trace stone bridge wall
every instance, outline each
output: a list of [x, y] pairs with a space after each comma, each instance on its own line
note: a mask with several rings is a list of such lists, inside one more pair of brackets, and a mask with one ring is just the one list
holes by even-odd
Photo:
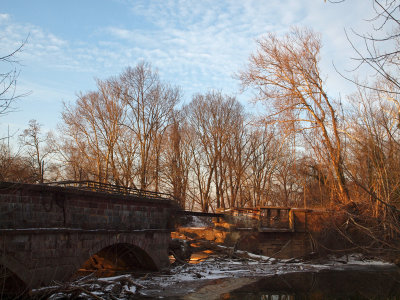
[[[169, 264], [167, 250], [170, 237], [170, 233], [142, 231], [134, 232], [92, 231], [76, 231], [48, 230], [47, 232], [36, 230], [26, 230], [10, 234], [6, 234], [1, 237], [0, 265], [3, 265], [17, 275], [30, 288], [51, 284], [53, 280], [62, 281], [67, 280], [94, 254], [111, 245], [122, 244], [128, 244], [137, 247], [146, 252], [157, 267], [167, 266]], [[153, 266], [146, 266], [151, 270]]]
[[173, 205], [172, 201], [141, 198], [137, 197], [116, 195], [71, 189], [61, 189], [57, 187], [36, 185], [7, 185], [3, 183], [0, 187], [0, 229], [37, 228], [68, 228], [91, 229], [171, 229], [170, 219], [171, 209]]
[[78, 270], [86, 260], [105, 247], [117, 244], [128, 244], [144, 251], [158, 269], [169, 265], [168, 248], [172, 223], [171, 216], [176, 208], [175, 203], [169, 200], [153, 199], [93, 192], [38, 185], [16, 185], [5, 183], [0, 183], [0, 263], [14, 273], [27, 284], [29, 288], [50, 284], [52, 280], [63, 280], [67, 279]]

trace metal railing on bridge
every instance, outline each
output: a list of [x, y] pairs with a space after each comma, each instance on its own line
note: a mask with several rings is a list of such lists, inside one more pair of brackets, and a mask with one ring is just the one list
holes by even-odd
[[81, 190], [98, 192], [107, 193], [126, 196], [131, 196], [144, 197], [149, 199], [168, 200], [175, 200], [173, 196], [169, 194], [165, 193], [151, 191], [145, 190], [129, 187], [121, 186], [107, 183], [103, 183], [92, 181], [86, 180], [88, 181], [61, 181], [45, 183], [47, 185], [65, 187]]

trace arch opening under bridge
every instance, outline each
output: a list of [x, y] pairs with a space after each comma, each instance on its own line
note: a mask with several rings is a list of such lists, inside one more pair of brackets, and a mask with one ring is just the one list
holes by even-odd
[[139, 247], [128, 243], [116, 243], [105, 247], [91, 256], [90, 258], [85, 261], [78, 271], [78, 273], [91, 272], [96, 272], [96, 274], [108, 276], [113, 275], [118, 272], [122, 272], [127, 271], [132, 272], [151, 271], [155, 271], [158, 269], [156, 264], [149, 254], [146, 251]]

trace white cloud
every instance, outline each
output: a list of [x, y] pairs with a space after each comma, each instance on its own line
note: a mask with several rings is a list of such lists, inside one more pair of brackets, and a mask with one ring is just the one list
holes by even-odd
[[194, 92], [203, 92], [209, 88], [221, 89], [227, 93], [235, 92], [239, 83], [231, 76], [244, 66], [250, 53], [255, 50], [255, 40], [270, 30], [280, 34], [287, 32], [292, 25], [309, 26], [322, 33], [324, 46], [322, 54], [323, 71], [328, 74], [333, 91], [339, 90], [342, 84], [332, 67], [332, 61], [341, 67], [345, 57], [351, 56], [351, 50], [343, 33], [343, 28], [355, 25], [355, 11], [359, 12], [360, 20], [365, 16], [368, 6], [364, 4], [365, 0], [354, 0], [335, 5], [316, 0], [289, 0], [285, 1], [275, 0], [264, 1], [260, 0], [196, 1], [155, 0], [151, 1], [122, 1], [127, 5], [133, 15], [133, 19], [142, 19], [148, 24], [144, 28], [128, 23], [119, 26], [106, 24], [93, 33], [98, 41], [66, 40], [49, 31], [32, 24], [18, 24], [13, 22], [9, 15], [0, 14], [0, 42], [12, 49], [29, 35], [29, 41], [22, 54], [27, 63], [34, 62], [46, 68], [87, 73], [89, 77], [96, 76], [102, 78], [120, 72], [124, 67], [135, 64], [142, 59], [149, 61], [159, 70], [162, 77], [174, 84], [181, 85], [189, 98]]
[[0, 14], [0, 23], [5, 21], [9, 20], [10, 16], [9, 14]]
[[113, 27], [109, 27], [105, 29], [112, 35], [118, 38], [127, 40], [131, 40], [133, 35], [133, 32], [125, 29]]
[[[138, 31], [136, 28], [120, 27], [105, 28], [105, 32], [131, 45], [120, 45], [126, 47], [133, 46], [136, 51], [131, 51], [131, 57], [139, 56], [150, 60], [155, 66], [159, 67], [161, 73], [167, 77], [180, 79], [176, 83], [182, 85], [189, 93], [201, 92], [205, 89], [210, 88], [222, 89], [228, 93], [237, 88], [237, 83], [231, 76], [242, 67], [255, 45], [254, 40], [269, 30], [288, 30], [282, 28], [287, 23], [293, 22], [297, 19], [302, 18], [303, 7], [294, 0], [288, 5], [282, 6], [281, 1], [269, 1], [267, 6], [265, 1], [171, 1], [153, 1], [144, 3], [136, 1], [130, 3], [132, 13], [137, 16], [143, 17], [154, 26], [150, 29]], [[204, 89], [195, 91], [200, 87]], [[287, 9], [289, 5], [292, 9]]]

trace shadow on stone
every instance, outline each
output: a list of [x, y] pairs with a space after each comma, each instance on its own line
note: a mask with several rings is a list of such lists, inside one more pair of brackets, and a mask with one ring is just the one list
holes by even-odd
[[77, 272], [83, 274], [89, 272], [94, 272], [98, 275], [103, 276], [112, 276], [119, 272], [125, 272], [156, 271], [157, 268], [154, 262], [146, 252], [138, 247], [128, 244], [115, 244], [104, 248], [89, 258]]

